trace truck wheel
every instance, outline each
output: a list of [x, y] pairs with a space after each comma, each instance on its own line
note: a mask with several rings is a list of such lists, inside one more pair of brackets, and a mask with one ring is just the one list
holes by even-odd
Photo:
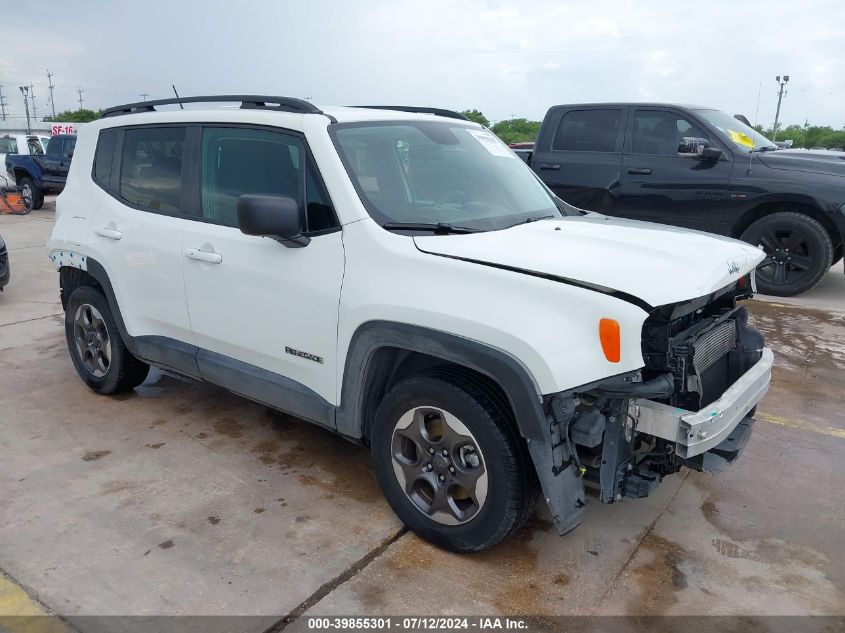
[[490, 547], [502, 540], [526, 520], [536, 497], [535, 478], [525, 444], [494, 397], [472, 380], [450, 373], [434, 370], [407, 378], [392, 387], [378, 408], [372, 428], [371, 446], [376, 474], [384, 495], [399, 518], [419, 536], [441, 547], [458, 552], [479, 551]]
[[766, 258], [758, 265], [756, 273], [757, 288], [760, 293], [778, 296], [793, 296], [811, 289], [820, 283], [832, 265], [834, 249], [829, 234], [819, 222], [804, 214], [793, 212], [780, 212], [765, 216], [751, 224], [742, 234], [741, 239], [765, 250]]
[[35, 186], [32, 180], [27, 177], [25, 177], [20, 180], [20, 185], [23, 201], [29, 211], [39, 209], [43, 206], [44, 200], [44, 194], [42, 190]]
[[101, 292], [92, 287], [82, 286], [72, 292], [69, 298], [65, 315], [65, 328], [68, 347], [72, 361], [80, 377], [92, 389], [103, 394], [114, 394], [132, 389], [144, 381], [149, 371], [149, 366], [133, 356], [125, 346], [121, 338], [107, 300]]

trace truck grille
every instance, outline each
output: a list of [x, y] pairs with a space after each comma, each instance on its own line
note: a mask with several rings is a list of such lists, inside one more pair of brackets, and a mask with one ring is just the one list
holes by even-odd
[[692, 358], [693, 372], [698, 378], [700, 393], [700, 406], [706, 406], [719, 398], [729, 385], [730, 371], [728, 354], [735, 349], [737, 337], [736, 324], [735, 319], [729, 319], [699, 336], [693, 343], [693, 354]]

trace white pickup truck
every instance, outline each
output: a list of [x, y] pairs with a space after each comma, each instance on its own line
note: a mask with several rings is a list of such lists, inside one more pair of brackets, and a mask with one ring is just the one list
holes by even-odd
[[0, 165], [4, 165], [6, 154], [41, 155], [45, 153], [46, 147], [49, 140], [49, 136], [28, 135], [21, 134], [13, 135], [8, 134], [0, 136]]
[[[58, 271], [69, 352], [79, 376], [92, 390], [111, 395], [144, 382], [150, 366], [224, 388], [323, 426], [370, 448], [377, 477], [386, 498], [402, 521], [423, 537], [454, 551], [481, 550], [505, 538], [529, 517], [540, 492], [561, 535], [578, 525], [587, 502], [584, 486], [594, 486], [602, 503], [647, 496], [664, 477], [685, 467], [713, 471], [733, 462], [750, 437], [753, 409], [768, 389], [773, 357], [739, 301], [752, 295], [761, 250], [733, 239], [584, 212], [561, 201], [492, 132], [450, 111], [414, 107], [324, 108], [293, 98], [232, 95], [137, 103], [113, 108], [81, 131], [48, 249]], [[237, 102], [241, 107], [169, 109], [179, 103]]]

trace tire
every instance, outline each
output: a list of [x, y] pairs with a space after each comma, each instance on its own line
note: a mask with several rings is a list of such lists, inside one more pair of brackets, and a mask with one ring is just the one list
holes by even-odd
[[537, 495], [536, 478], [524, 440], [517, 433], [508, 413], [490, 390], [477, 381], [453, 372], [433, 370], [406, 378], [391, 388], [377, 409], [371, 433], [371, 447], [376, 475], [384, 495], [398, 517], [416, 534], [438, 546], [456, 552], [480, 551], [495, 545], [523, 524], [531, 515]]
[[44, 200], [44, 192], [33, 183], [32, 179], [28, 177], [24, 177], [20, 181], [19, 185], [22, 191], [22, 196], [28, 210], [30, 211], [39, 209], [43, 206]]
[[65, 314], [65, 329], [68, 348], [73, 364], [83, 381], [93, 390], [105, 395], [114, 394], [130, 390], [142, 383], [148, 375], [149, 366], [132, 355], [123, 343], [107, 300], [99, 290], [88, 286], [79, 286], [69, 297]]
[[832, 265], [834, 249], [831, 239], [824, 227], [816, 220], [804, 214], [793, 212], [778, 212], [766, 216], [754, 222], [743, 233], [740, 239], [765, 250], [766, 257], [757, 268], [756, 279], [758, 293], [777, 296], [793, 296], [807, 291], [819, 284]]

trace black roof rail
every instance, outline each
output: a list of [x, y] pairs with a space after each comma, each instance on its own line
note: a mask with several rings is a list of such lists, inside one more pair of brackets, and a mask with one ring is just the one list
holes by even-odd
[[371, 105], [369, 106], [350, 106], [352, 107], [370, 109], [377, 109], [399, 111], [403, 112], [431, 114], [444, 117], [462, 120], [471, 120], [459, 112], [446, 109], [427, 107], [407, 106]]
[[209, 96], [181, 97], [139, 102], [116, 106], [106, 109], [102, 114], [102, 118], [140, 112], [150, 112], [155, 111], [155, 106], [178, 105], [189, 103], [214, 103], [241, 102], [241, 109], [263, 109], [283, 111], [307, 114], [324, 114], [321, 110], [306, 100], [296, 98], [279, 96], [247, 95], [213, 95]]

